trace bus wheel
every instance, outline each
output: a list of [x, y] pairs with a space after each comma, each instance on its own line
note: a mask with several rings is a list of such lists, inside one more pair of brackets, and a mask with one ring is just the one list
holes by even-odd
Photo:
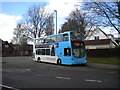
[[37, 62], [41, 62], [40, 57], [38, 57]]
[[61, 60], [59, 58], [57, 61], [58, 66], [59, 65], [61, 65]]

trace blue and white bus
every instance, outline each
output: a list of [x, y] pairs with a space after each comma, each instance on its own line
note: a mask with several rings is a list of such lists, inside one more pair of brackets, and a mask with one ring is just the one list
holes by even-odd
[[43, 38], [39, 38], [34, 40], [34, 58], [33, 60], [40, 62], [46, 62], [55, 63], [60, 65], [61, 64], [69, 65], [76, 64], [85, 64], [86, 62], [86, 52], [84, 38], [84, 34], [80, 32], [76, 31], [69, 31], [67, 32], [61, 33], [53, 35], [48, 36]]

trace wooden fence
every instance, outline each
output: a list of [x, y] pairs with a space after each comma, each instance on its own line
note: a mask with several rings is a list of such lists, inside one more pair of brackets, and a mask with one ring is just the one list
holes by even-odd
[[120, 47], [116, 48], [112, 48], [108, 49], [91, 49], [87, 50], [87, 57], [120, 57]]

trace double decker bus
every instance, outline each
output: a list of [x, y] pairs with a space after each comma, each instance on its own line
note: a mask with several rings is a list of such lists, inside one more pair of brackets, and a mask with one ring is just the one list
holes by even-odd
[[70, 31], [66, 32], [53, 35], [49, 35], [49, 36], [43, 38], [39, 38], [34, 40], [34, 58], [33, 60], [40, 62], [46, 62], [55, 63], [60, 65], [63, 64], [67, 65], [78, 64], [85, 64], [86, 62], [86, 52], [84, 38], [84, 34], [80, 32], [76, 31]]

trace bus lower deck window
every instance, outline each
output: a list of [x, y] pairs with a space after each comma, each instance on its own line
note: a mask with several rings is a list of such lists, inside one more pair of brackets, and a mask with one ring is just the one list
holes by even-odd
[[50, 49], [46, 49], [46, 55], [50, 55]]
[[41, 49], [37, 49], [39, 50], [36, 50], [36, 55], [41, 55], [42, 53], [41, 54]]
[[45, 55], [45, 49], [42, 49], [42, 55]]

